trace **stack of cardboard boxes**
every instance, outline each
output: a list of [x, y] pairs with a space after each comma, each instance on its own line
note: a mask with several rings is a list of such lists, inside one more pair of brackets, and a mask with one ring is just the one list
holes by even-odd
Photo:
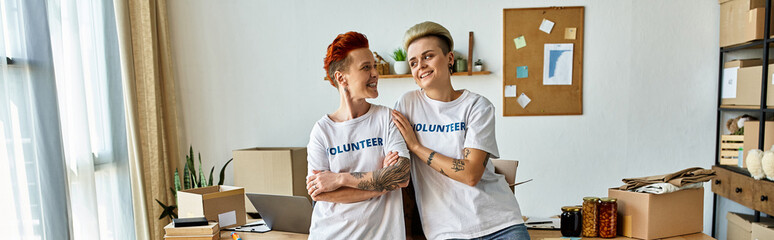
[[[766, 0], [719, 0], [720, 6], [720, 46], [725, 47], [743, 44], [751, 41], [764, 39], [765, 9]], [[770, 27], [774, 27], [774, 24], [770, 24]], [[774, 30], [770, 30], [770, 33], [774, 33]]]

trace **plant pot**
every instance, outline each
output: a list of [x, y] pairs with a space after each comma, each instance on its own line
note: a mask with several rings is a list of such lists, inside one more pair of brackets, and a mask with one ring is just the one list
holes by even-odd
[[401, 75], [402, 74], [407, 74], [409, 73], [409, 69], [408, 65], [406, 61], [396, 61], [394, 64], [394, 68], [395, 74]]
[[463, 59], [457, 59], [455, 63], [454, 70], [456, 72], [466, 72], [467, 70], [467, 60]]
[[483, 69], [483, 65], [474, 65], [474, 71], [477, 72], [481, 72]]

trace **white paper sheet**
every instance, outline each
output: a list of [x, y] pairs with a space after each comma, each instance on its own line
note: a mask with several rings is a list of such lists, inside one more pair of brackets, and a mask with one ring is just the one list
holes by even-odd
[[737, 86], [737, 75], [739, 67], [735, 67], [731, 68], [725, 68], [723, 71], [723, 82], [721, 96], [723, 98], [736, 98]]
[[218, 221], [220, 226], [228, 226], [233, 225], [237, 223], [235, 211], [228, 211], [230, 212], [226, 212], [218, 214]]
[[542, 31], [546, 33], [550, 34], [555, 24], [552, 21], [545, 19], [544, 18], [539, 28]]
[[573, 44], [544, 44], [544, 58], [543, 81], [544, 85], [572, 85], [573, 59]]
[[505, 97], [516, 97], [517, 88], [516, 85], [505, 85], [504, 92]]
[[531, 100], [528, 96], [523, 93], [517, 98], [517, 102], [521, 105], [522, 108], [526, 108], [526, 107], [531, 101]]

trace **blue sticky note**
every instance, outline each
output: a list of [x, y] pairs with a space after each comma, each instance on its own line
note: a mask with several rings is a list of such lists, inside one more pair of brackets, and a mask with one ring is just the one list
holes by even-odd
[[527, 78], [528, 76], [528, 66], [518, 66], [517, 69], [517, 78]]

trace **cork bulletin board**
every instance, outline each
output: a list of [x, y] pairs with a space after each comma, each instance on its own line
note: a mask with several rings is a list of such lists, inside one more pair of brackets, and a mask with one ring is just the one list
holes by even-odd
[[547, 8], [503, 9], [503, 116], [571, 115], [582, 115], [582, 89], [584, 11], [584, 7], [551, 7]]

